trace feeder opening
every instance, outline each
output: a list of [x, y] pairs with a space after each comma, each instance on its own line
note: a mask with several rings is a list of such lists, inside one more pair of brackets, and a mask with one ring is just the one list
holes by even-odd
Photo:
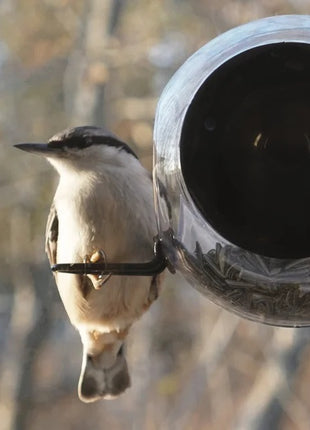
[[310, 45], [301, 43], [278, 43], [252, 49], [233, 58], [225, 63], [208, 77], [195, 96], [187, 111], [181, 138], [181, 164], [185, 183], [195, 203], [209, 224], [226, 239], [238, 246], [261, 255], [278, 258], [301, 258], [310, 256]]

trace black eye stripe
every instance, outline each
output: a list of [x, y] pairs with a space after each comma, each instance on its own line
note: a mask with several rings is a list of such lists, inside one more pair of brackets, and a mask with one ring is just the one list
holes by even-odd
[[70, 148], [80, 148], [80, 149], [88, 147], [95, 143], [90, 138], [86, 137], [85, 138], [79, 137], [69, 137], [71, 138], [66, 138], [63, 140], [57, 140], [53, 141], [53, 140], [49, 141], [48, 145], [53, 148], [65, 147]]

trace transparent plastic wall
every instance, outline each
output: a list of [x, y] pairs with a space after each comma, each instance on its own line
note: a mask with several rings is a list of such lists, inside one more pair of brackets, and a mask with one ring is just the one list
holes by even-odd
[[159, 235], [170, 264], [183, 273], [190, 283], [212, 301], [237, 314], [256, 321], [283, 326], [302, 326], [310, 324], [310, 22], [310, 16], [289, 15], [266, 18], [232, 29], [206, 44], [184, 63], [168, 83], [158, 103], [154, 134], [154, 187]]

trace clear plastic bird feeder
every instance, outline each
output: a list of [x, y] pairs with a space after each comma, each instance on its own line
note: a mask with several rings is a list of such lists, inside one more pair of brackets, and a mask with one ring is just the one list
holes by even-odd
[[235, 313], [253, 320], [280, 326], [299, 326], [310, 325], [310, 16], [289, 15], [267, 18], [244, 25], [221, 35], [207, 44], [186, 61], [169, 82], [159, 101], [155, 124], [154, 172], [156, 207], [159, 233], [164, 252], [172, 266], [183, 273], [192, 285], [214, 302]]

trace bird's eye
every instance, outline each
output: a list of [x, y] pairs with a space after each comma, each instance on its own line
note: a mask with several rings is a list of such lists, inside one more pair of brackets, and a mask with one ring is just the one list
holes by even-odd
[[60, 143], [58, 142], [60, 141], [49, 141], [48, 143], [48, 147], [51, 148], [62, 150], [63, 149]]

